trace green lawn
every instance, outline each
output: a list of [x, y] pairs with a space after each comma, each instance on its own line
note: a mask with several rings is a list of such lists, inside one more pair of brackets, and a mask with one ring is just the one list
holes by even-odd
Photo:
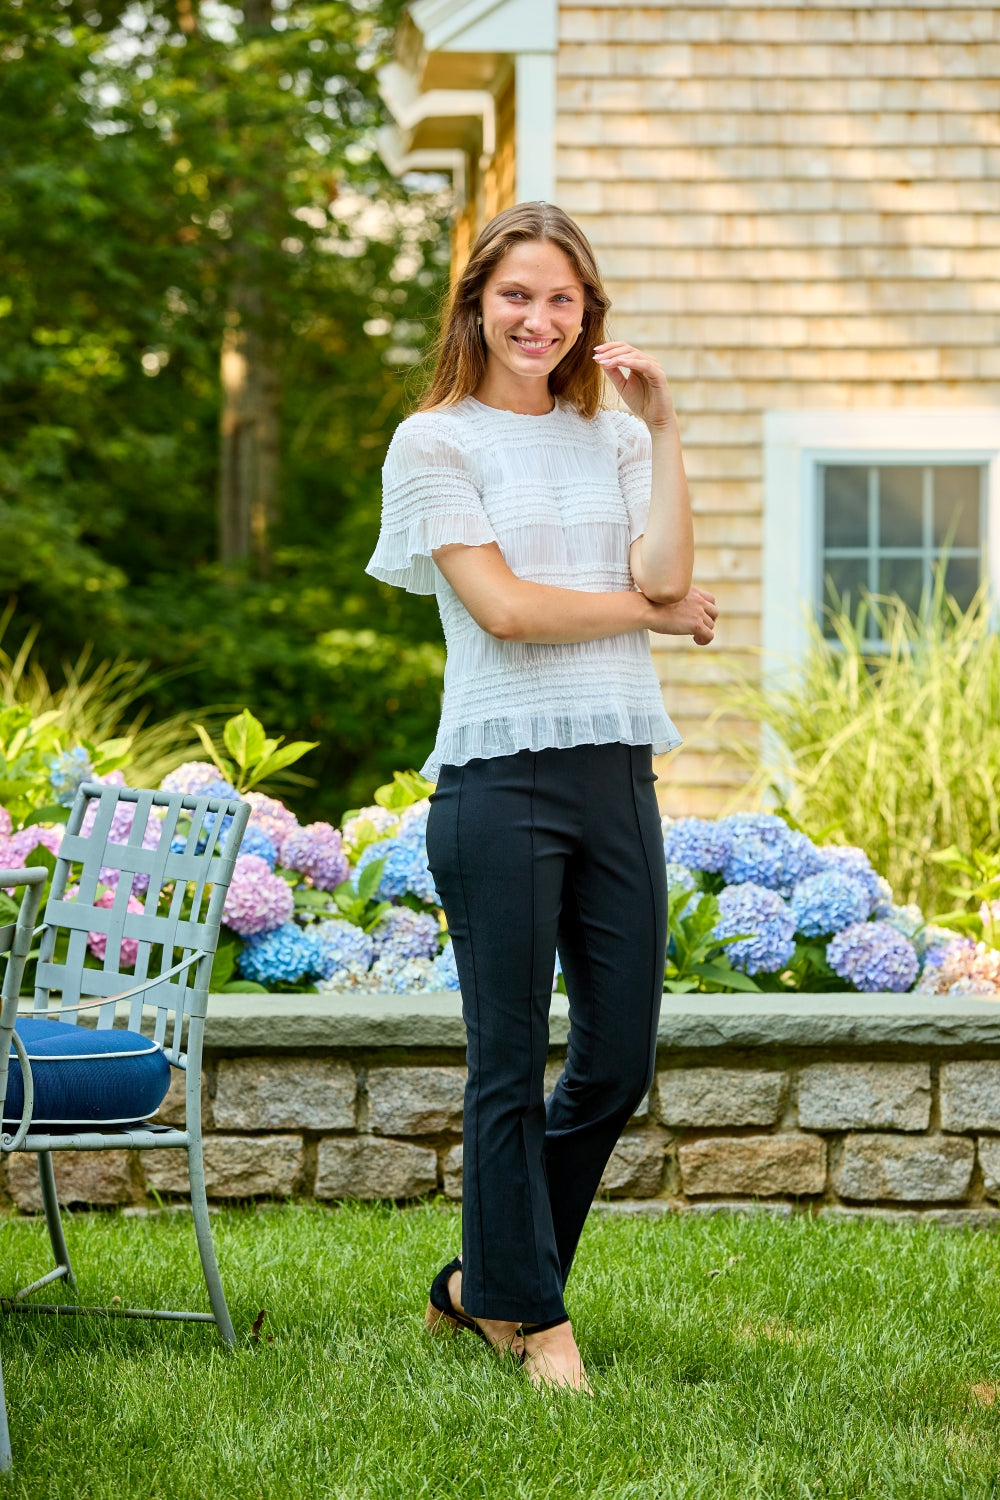
[[[1000, 1287], [1000, 1241], [973, 1233], [766, 1218], [594, 1219], [588, 1227], [571, 1288], [571, 1307], [595, 1392], [593, 1399], [539, 1395], [512, 1363], [498, 1364], [474, 1338], [430, 1341], [421, 1325], [428, 1281], [457, 1247], [459, 1219], [451, 1208], [289, 1208], [221, 1214], [214, 1223], [241, 1346], [223, 1354], [210, 1327], [8, 1317], [0, 1330], [16, 1466], [0, 1487], [6, 1495], [107, 1500], [255, 1497], [629, 1497], [971, 1497], [1000, 1495]], [[109, 1296], [202, 1306], [190, 1220], [181, 1216], [137, 1220], [84, 1213], [68, 1224], [85, 1300]], [[3, 1261], [10, 1275], [35, 1269], [45, 1246], [40, 1222], [5, 1219], [0, 1226]], [[248, 1336], [260, 1308], [269, 1310], [258, 1344]]]

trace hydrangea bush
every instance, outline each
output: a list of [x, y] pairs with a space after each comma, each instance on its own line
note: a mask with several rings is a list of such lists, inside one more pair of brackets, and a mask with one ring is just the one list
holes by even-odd
[[[774, 813], [739, 813], [720, 819], [663, 819], [663, 843], [669, 890], [669, 942], [664, 987], [674, 992], [836, 990], [1000, 994], [1000, 869], [985, 871], [953, 850], [938, 857], [966, 876], [963, 911], [947, 914], [953, 930], [929, 924], [917, 906], [899, 906], [861, 848], [817, 844], [790, 819]], [[254, 788], [253, 769], [284, 753], [246, 713], [227, 727], [226, 745], [232, 757], [184, 763], [162, 780], [164, 791], [245, 798], [252, 810], [224, 908], [224, 930], [213, 974], [213, 989], [237, 991], [303, 989], [422, 993], [460, 988], [456, 966], [426, 854], [430, 785], [414, 772], [398, 773], [368, 807], [348, 811], [338, 829], [325, 822], [302, 823], [280, 799]], [[84, 778], [122, 783], [121, 769], [97, 770], [86, 749], [69, 748], [49, 757], [45, 792], [32, 793], [32, 804], [54, 818], [32, 822], [0, 805], [0, 867], [51, 862], [61, 842], [62, 824], [54, 820]], [[128, 839], [135, 808], [122, 806], [111, 829], [114, 842]], [[143, 833], [143, 847], [156, 848], [162, 826], [155, 810]], [[106, 870], [101, 904], [111, 904], [119, 872]], [[89, 937], [94, 960], [104, 959], [106, 939], [96, 932]], [[142, 876], [135, 876], [129, 906], [141, 910]], [[125, 943], [120, 956], [122, 968], [135, 962], [134, 944]]]

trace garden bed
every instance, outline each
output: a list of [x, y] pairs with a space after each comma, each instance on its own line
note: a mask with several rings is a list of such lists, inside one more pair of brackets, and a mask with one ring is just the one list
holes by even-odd
[[[908, 1216], [991, 1226], [1000, 1216], [1000, 1000], [955, 996], [830, 994], [664, 996], [655, 1083], [617, 1148], [603, 1183], [608, 1199], [647, 1213], [750, 1208], [758, 1202], [781, 1214]], [[206, 1165], [213, 1198], [408, 1199], [440, 1194], [461, 1197], [461, 1126], [465, 1038], [458, 995], [384, 996], [344, 993], [212, 996], [206, 1032], [205, 1086]], [[185, 1193], [186, 1167], [182, 1153], [106, 1153], [56, 1159], [67, 1202], [134, 1204]], [[6, 1162], [9, 1204], [30, 1212], [39, 1206], [33, 1162], [18, 1156]], [[549, 1083], [558, 1073], [568, 1031], [565, 999], [553, 997]], [[174, 1091], [160, 1117], [178, 1121], [181, 1095]]]

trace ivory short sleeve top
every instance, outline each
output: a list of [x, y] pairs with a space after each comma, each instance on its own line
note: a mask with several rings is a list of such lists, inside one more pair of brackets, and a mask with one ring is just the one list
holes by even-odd
[[477, 545], [496, 542], [510, 570], [527, 581], [584, 591], [615, 592], [633, 589], [628, 547], [645, 529], [651, 486], [650, 438], [646, 426], [629, 414], [605, 410], [589, 421], [561, 401], [546, 415], [523, 415], [489, 407], [470, 397], [452, 407], [409, 417], [396, 429], [384, 464], [381, 530], [367, 572], [379, 580], [437, 598], [447, 647], [442, 713], [436, 743], [422, 774], [436, 781], [441, 766], [544, 748], [606, 743], [651, 744], [657, 753], [677, 747], [681, 739], [665, 710], [646, 631], [569, 644], [539, 644], [495, 639], [477, 625], [431, 559], [432, 550], [450, 543]]

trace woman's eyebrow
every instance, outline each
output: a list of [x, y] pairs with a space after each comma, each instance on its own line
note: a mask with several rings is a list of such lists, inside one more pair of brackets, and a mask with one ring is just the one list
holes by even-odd
[[[510, 289], [531, 290], [526, 284], [513, 280], [508, 281], [501, 281], [498, 285], [498, 289], [508, 290]], [[578, 291], [582, 289], [572, 284], [567, 284], [556, 287], [550, 289], [550, 294], [572, 291]]]

